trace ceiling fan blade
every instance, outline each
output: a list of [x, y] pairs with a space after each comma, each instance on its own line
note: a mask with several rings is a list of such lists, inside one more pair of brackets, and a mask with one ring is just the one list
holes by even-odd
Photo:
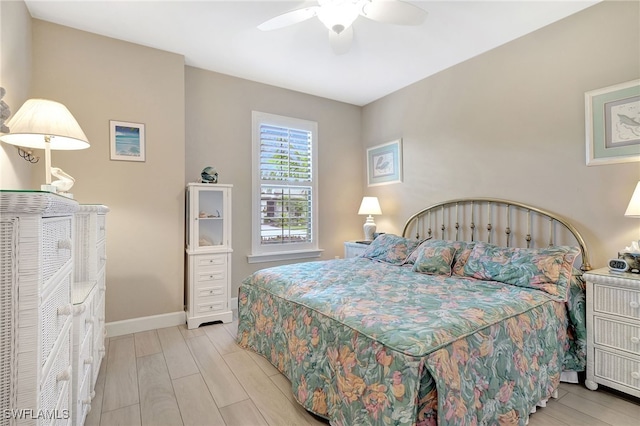
[[353, 38], [353, 29], [351, 26], [338, 33], [334, 32], [336, 31], [329, 30], [329, 38], [330, 44], [332, 49], [336, 55], [341, 55], [346, 53], [350, 50]]
[[268, 31], [281, 28], [301, 22], [316, 16], [319, 6], [312, 6], [304, 8], [290, 11], [270, 19], [260, 24], [257, 28], [263, 31]]
[[423, 23], [427, 16], [427, 12], [420, 8], [404, 1], [394, 0], [369, 0], [363, 8], [361, 15], [372, 20], [380, 22], [401, 25], [419, 25]]

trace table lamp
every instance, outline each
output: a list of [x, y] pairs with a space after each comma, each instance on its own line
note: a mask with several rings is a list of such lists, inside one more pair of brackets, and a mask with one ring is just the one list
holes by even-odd
[[61, 180], [55, 181], [52, 185], [51, 172], [51, 150], [75, 150], [88, 148], [90, 145], [86, 136], [73, 116], [65, 106], [57, 102], [43, 99], [28, 99], [10, 120], [6, 123], [9, 129], [9, 133], [0, 136], [0, 141], [20, 147], [45, 150], [45, 168], [46, 184], [41, 186], [41, 190], [56, 192], [58, 188], [68, 191], [73, 183], [73, 178], [60, 170], [55, 168], [57, 177], [62, 176]]
[[381, 209], [377, 197], [363, 197], [358, 213], [360, 215], [368, 215], [368, 216], [363, 226], [365, 238], [365, 241], [373, 241], [373, 236], [376, 230], [376, 225], [373, 219], [372, 215], [381, 215]]

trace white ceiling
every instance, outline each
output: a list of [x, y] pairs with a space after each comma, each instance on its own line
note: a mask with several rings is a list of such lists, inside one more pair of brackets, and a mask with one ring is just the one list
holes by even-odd
[[318, 4], [314, 1], [227, 1], [215, 0], [183, 1], [151, 0], [141, 1], [87, 1], [25, 0], [32, 17], [82, 30], [184, 55], [187, 65], [357, 105], [365, 105], [392, 92], [595, 4], [601, 0], [465, 1], [409, 1], [429, 13], [423, 25], [414, 27], [377, 23], [360, 16], [354, 24], [354, 38], [351, 50], [345, 55], [335, 55], [330, 48], [327, 30], [316, 18], [274, 31], [262, 32], [256, 26], [277, 15], [304, 6]]

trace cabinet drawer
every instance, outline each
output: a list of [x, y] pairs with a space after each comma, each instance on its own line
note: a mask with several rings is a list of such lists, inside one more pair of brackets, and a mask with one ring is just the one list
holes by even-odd
[[97, 240], [98, 242], [103, 241], [106, 235], [106, 219], [105, 215], [97, 215], [96, 228], [97, 226], [96, 233]]
[[198, 303], [197, 305], [196, 314], [204, 314], [221, 311], [225, 310], [226, 306], [225, 300], [219, 300], [206, 303]]
[[196, 271], [195, 282], [196, 287], [208, 286], [215, 282], [223, 282], [226, 286], [226, 270], [215, 270], [211, 271]]
[[634, 389], [640, 391], [640, 359], [633, 357], [625, 357], [610, 353], [596, 348], [595, 352], [594, 373], [596, 377], [600, 377], [623, 385]]
[[40, 325], [41, 329], [42, 347], [41, 368], [45, 364], [63, 328], [71, 316], [73, 311], [71, 303], [71, 297], [70, 293], [71, 283], [71, 269], [65, 277], [64, 276], [42, 303], [40, 307], [40, 313], [41, 319]]
[[198, 300], [205, 297], [224, 297], [226, 294], [226, 285], [220, 285], [218, 286], [214, 286], [198, 288], [196, 291], [196, 296]]
[[42, 256], [42, 276], [43, 288], [47, 285], [49, 280], [71, 259], [72, 253], [72, 217], [52, 217], [42, 219], [42, 238], [41, 242]]
[[599, 312], [612, 314], [635, 319], [640, 319], [640, 291], [628, 289], [612, 287], [598, 284], [593, 285], [594, 292], [593, 299], [594, 311]]
[[64, 333], [61, 337], [60, 344], [58, 347], [58, 351], [53, 354], [54, 358], [48, 371], [41, 384], [40, 401], [40, 409], [44, 412], [49, 412], [55, 409], [59, 400], [59, 396], [63, 394], [65, 389], [70, 389], [69, 385], [72, 377], [71, 358], [71, 327], [66, 327]]
[[226, 266], [227, 256], [225, 255], [200, 255], [195, 257], [195, 266], [196, 270], [203, 268], [219, 266]]
[[599, 317], [594, 317], [594, 343], [620, 349], [640, 356], [640, 326]]

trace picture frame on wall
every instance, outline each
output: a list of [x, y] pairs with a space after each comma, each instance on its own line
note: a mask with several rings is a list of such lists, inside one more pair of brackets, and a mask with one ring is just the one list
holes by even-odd
[[372, 147], [367, 149], [367, 180], [368, 186], [374, 186], [401, 183], [403, 178], [402, 169], [402, 139], [398, 139], [393, 141]]
[[586, 149], [586, 162], [588, 166], [640, 161], [640, 79], [590, 91], [585, 93]]
[[145, 162], [145, 125], [141, 123], [127, 122], [122, 121], [110, 120], [110, 160]]

